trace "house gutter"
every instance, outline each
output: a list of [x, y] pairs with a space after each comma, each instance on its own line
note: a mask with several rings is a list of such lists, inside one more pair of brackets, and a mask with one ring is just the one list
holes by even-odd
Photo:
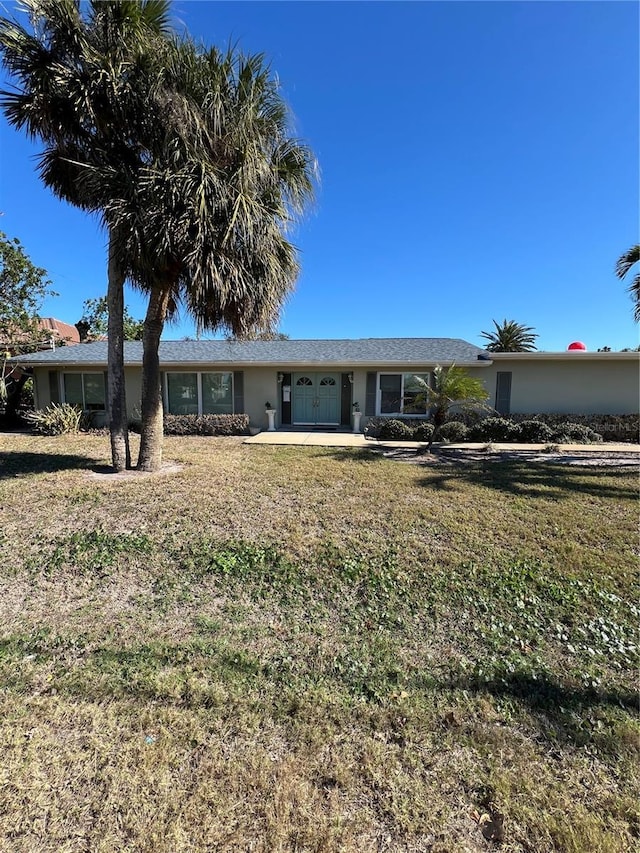
[[564, 361], [580, 361], [584, 360], [591, 361], [602, 360], [640, 360], [640, 352], [608, 352], [606, 353], [575, 350], [576, 351], [548, 352], [514, 353], [492, 353], [491, 357], [495, 362], [506, 361], [533, 361], [557, 360]]

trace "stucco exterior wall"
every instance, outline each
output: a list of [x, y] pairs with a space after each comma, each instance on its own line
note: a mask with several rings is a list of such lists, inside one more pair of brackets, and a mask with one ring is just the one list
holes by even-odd
[[265, 413], [265, 403], [269, 402], [277, 411], [276, 424], [280, 424], [281, 415], [279, 401], [279, 387], [277, 379], [278, 370], [270, 367], [247, 368], [242, 368], [244, 375], [244, 413], [248, 414], [250, 419], [250, 426], [258, 428], [267, 429], [268, 419]]
[[35, 404], [36, 408], [41, 409], [49, 405], [51, 402], [49, 390], [48, 376], [49, 368], [34, 368], [34, 372], [33, 376]]
[[638, 412], [640, 392], [640, 359], [618, 360], [582, 360], [578, 352], [572, 359], [516, 360], [506, 359], [496, 360], [483, 375], [490, 397], [488, 403], [495, 406], [496, 386], [496, 376], [499, 371], [511, 372], [511, 413], [608, 414], [632, 414]]
[[127, 412], [130, 418], [140, 418], [141, 414], [142, 374], [141, 368], [137, 367], [125, 367], [125, 383]]

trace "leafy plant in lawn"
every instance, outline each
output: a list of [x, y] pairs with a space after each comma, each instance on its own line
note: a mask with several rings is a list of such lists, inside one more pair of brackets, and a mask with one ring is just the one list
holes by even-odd
[[77, 433], [80, 428], [83, 416], [82, 410], [78, 407], [65, 403], [61, 404], [53, 403], [43, 409], [30, 412], [25, 414], [25, 419], [36, 433], [50, 436]]

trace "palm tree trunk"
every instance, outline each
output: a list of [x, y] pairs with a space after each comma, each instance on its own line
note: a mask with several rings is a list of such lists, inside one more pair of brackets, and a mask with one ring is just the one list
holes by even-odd
[[143, 342], [142, 411], [141, 440], [137, 468], [142, 471], [153, 472], [161, 469], [162, 459], [163, 431], [163, 409], [160, 378], [159, 351], [160, 339], [163, 329], [170, 297], [170, 289], [154, 289], [151, 293], [147, 312], [144, 323]]
[[439, 437], [441, 429], [446, 420], [447, 410], [437, 409], [434, 415], [434, 429], [428, 443], [427, 450], [429, 453], [434, 442]]
[[108, 338], [107, 405], [113, 469], [118, 473], [131, 467], [131, 462], [128, 431], [124, 371], [123, 324], [124, 302], [124, 276], [117, 261], [112, 237], [110, 239], [108, 261], [108, 287], [107, 296], [108, 318]]

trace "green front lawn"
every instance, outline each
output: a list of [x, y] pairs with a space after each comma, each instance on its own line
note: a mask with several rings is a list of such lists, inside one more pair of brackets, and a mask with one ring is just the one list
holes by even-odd
[[0, 714], [0, 850], [177, 853], [196, 851], [433, 851], [437, 853], [498, 849], [505, 851], [633, 851], [640, 843], [637, 801], [639, 738], [637, 687], [637, 472], [544, 464], [414, 465], [387, 460], [364, 451], [243, 445], [240, 439], [167, 438], [165, 456], [182, 464], [179, 473], [121, 480], [91, 478], [87, 472], [107, 463], [105, 436], [43, 438], [0, 435]]

